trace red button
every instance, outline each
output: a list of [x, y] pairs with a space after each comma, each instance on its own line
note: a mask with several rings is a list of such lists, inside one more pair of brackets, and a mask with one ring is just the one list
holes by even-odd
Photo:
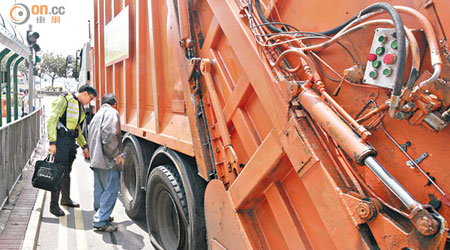
[[383, 59], [383, 61], [384, 63], [389, 65], [394, 63], [396, 59], [396, 56], [393, 54], [386, 54]]
[[368, 55], [368, 60], [371, 61], [375, 61], [377, 59], [377, 55], [372, 53]]

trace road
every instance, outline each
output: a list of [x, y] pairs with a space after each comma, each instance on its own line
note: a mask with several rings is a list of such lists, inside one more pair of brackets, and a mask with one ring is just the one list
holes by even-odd
[[[122, 202], [118, 199], [114, 210], [112, 214], [114, 220], [113, 224], [118, 226], [118, 231], [113, 233], [107, 233], [94, 231], [92, 225], [92, 218], [94, 214], [93, 203], [93, 171], [89, 168], [90, 164], [84, 160], [81, 150], [79, 149], [73, 168], [71, 175], [71, 198], [81, 204], [80, 208], [72, 208], [62, 207], [67, 216], [60, 217], [56, 217], [49, 212], [50, 195], [47, 191], [37, 250], [49, 250], [56, 249], [60, 250], [91, 249], [101, 250], [105, 249], [154, 249], [151, 245], [149, 237], [146, 231], [146, 221], [134, 221], [128, 218], [125, 212]], [[51, 102], [57, 97], [46, 97], [43, 100], [47, 117], [51, 109]]]

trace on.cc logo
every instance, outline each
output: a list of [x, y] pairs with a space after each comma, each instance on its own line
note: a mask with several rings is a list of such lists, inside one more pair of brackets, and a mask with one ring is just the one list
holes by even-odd
[[25, 5], [20, 3], [16, 3], [18, 4], [13, 5], [10, 11], [10, 17], [12, 21], [16, 24], [22, 24], [26, 23], [29, 20], [30, 16], [30, 12], [29, 8]]

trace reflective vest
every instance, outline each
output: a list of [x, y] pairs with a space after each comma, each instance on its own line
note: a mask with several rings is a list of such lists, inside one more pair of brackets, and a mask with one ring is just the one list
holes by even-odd
[[48, 131], [48, 136], [50, 143], [55, 143], [57, 139], [57, 132], [58, 124], [62, 123], [58, 126], [62, 125], [69, 130], [73, 130], [78, 129], [78, 134], [77, 141], [81, 148], [86, 145], [86, 141], [82, 133], [80, 124], [84, 121], [85, 117], [84, 109], [74, 95], [70, 93], [63, 95], [59, 96], [52, 104], [52, 111], [48, 121], [47, 127]]
[[69, 93], [63, 96], [66, 100], [66, 106], [65, 111], [61, 117], [60, 116], [59, 120], [68, 130], [75, 130], [78, 125], [81, 124], [85, 117], [85, 114], [84, 109], [78, 101], [73, 95]]

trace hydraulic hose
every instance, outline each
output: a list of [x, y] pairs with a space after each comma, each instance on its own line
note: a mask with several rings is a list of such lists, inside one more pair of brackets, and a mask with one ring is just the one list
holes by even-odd
[[[439, 49], [438, 41], [435, 32], [431, 23], [423, 14], [416, 10], [408, 7], [402, 6], [394, 6], [399, 11], [411, 15], [417, 18], [422, 25], [424, 29], [427, 40], [429, 45], [431, 61], [434, 71], [431, 77], [423, 81], [419, 85], [419, 89], [423, 88], [436, 80], [439, 76], [442, 69], [442, 60]], [[410, 89], [414, 86], [409, 85]]]
[[[398, 59], [399, 65], [405, 65], [406, 57], [406, 45], [405, 32], [403, 27], [403, 23], [399, 14], [397, 10], [391, 5], [386, 3], [380, 2], [369, 6], [364, 9], [359, 13], [347, 21], [343, 24], [337, 27], [330, 30], [323, 32], [319, 33], [327, 36], [335, 34], [341, 30], [349, 24], [354, 21], [361, 16], [372, 12], [380, 9], [386, 11], [391, 17], [393, 21], [396, 33], [398, 44]], [[393, 95], [392, 93], [393, 99], [398, 99], [399, 95], [400, 96], [403, 83], [403, 78], [405, 70], [403, 66], [398, 68], [400, 69], [395, 72], [395, 77], [397, 80], [394, 84]], [[256, 8], [262, 22], [271, 30], [277, 33], [283, 32], [282, 30], [272, 25], [267, 19], [262, 11], [259, 0], [255, 0]], [[391, 107], [395, 108], [398, 103], [396, 100], [395, 102], [391, 102]]]
[[[268, 28], [274, 32], [279, 33], [283, 32], [282, 30], [278, 28], [271, 24], [270, 23], [265, 16], [261, 9], [260, 3], [259, 0], [255, 0], [255, 3], [258, 14], [259, 15], [261, 20]], [[251, 5], [250, 8], [251, 10]]]

